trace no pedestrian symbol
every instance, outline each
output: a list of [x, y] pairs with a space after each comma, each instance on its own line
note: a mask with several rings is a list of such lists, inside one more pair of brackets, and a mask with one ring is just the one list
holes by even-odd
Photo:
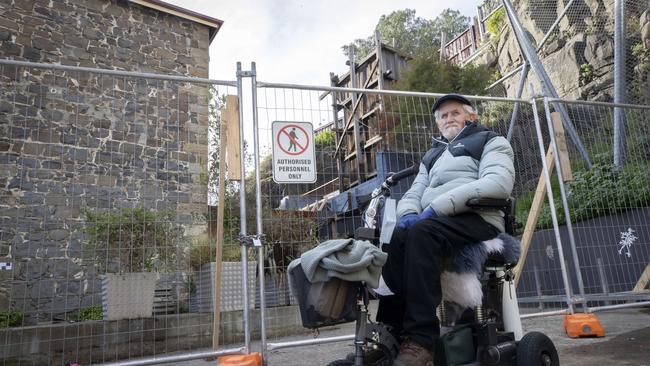
[[276, 183], [314, 183], [316, 178], [315, 154], [313, 140], [313, 127], [311, 123], [307, 122], [295, 122], [275, 121], [272, 124], [273, 142], [273, 178]]

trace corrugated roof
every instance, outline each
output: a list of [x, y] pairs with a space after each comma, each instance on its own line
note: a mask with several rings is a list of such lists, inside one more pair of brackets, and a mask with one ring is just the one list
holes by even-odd
[[158, 0], [128, 0], [132, 3], [136, 4], [160, 11], [176, 16], [207, 26], [209, 29], [210, 44], [222, 25], [224, 21], [211, 17], [174, 5]]

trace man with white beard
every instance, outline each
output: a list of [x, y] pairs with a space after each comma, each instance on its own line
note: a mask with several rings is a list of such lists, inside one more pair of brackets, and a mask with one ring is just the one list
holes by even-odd
[[468, 200], [474, 198], [489, 198], [504, 199], [510, 197], [515, 177], [512, 148], [506, 139], [478, 124], [478, 115], [467, 98], [454, 94], [450, 94], [437, 99], [432, 108], [437, 126], [442, 136], [434, 139], [431, 149], [424, 156], [419, 168], [419, 172], [412, 185], [399, 202], [397, 208], [398, 225], [393, 233], [390, 244], [383, 246], [389, 255], [382, 273], [385, 282], [395, 295], [380, 297], [377, 320], [393, 326], [402, 341], [394, 366], [424, 366], [433, 365], [434, 346], [440, 334], [439, 322], [435, 310], [442, 298], [440, 279], [444, 260], [460, 247], [496, 237], [504, 228], [503, 212], [496, 210], [473, 210], [466, 205]]

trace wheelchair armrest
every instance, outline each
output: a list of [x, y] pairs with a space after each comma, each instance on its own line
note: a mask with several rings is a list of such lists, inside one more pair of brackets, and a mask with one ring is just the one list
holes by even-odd
[[484, 198], [472, 198], [467, 201], [466, 205], [471, 208], [485, 208], [498, 209], [506, 211], [510, 211], [512, 200], [511, 198], [506, 199]]
[[516, 200], [511, 197], [507, 199], [481, 198], [476, 198], [470, 199], [465, 203], [468, 207], [476, 209], [497, 209], [502, 211], [504, 215], [505, 232], [513, 236], [518, 226], [515, 217], [516, 207], [515, 209]]

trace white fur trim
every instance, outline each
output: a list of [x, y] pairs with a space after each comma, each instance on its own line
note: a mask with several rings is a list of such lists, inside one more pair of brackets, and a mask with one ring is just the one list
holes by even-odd
[[443, 300], [452, 301], [462, 306], [472, 308], [481, 305], [483, 296], [481, 284], [476, 274], [468, 273], [459, 273], [444, 271], [441, 275], [441, 281]]
[[483, 241], [484, 246], [485, 246], [488, 253], [502, 253], [504, 249], [504, 241], [499, 238], [494, 238], [494, 239]]
[[381, 296], [387, 296], [394, 295], [394, 293], [390, 289], [385, 282], [383, 278], [384, 277], [380, 275], [379, 284], [378, 288], [373, 290], [375, 291], [374, 292]]

